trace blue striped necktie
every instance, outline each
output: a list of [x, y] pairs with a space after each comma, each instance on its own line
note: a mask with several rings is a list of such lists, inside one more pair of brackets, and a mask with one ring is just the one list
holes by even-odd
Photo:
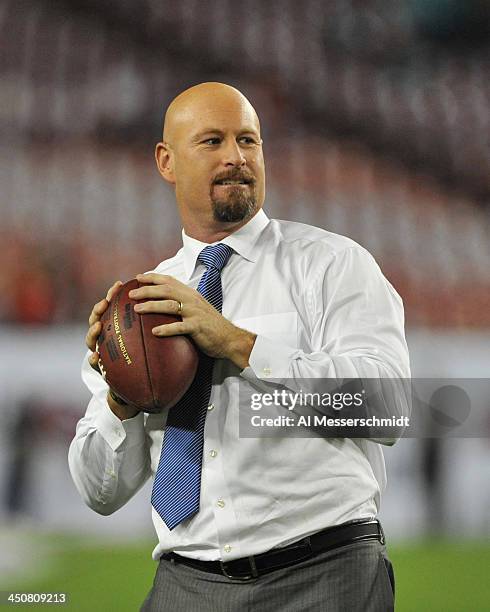
[[[205, 421], [212, 383], [213, 359], [201, 352], [196, 376], [189, 389], [183, 397], [169, 412], [163, 440], [161, 455], [153, 486], [151, 503], [170, 530], [199, 511], [200, 492]], [[223, 299], [220, 273], [233, 251], [229, 245], [219, 244], [205, 247], [198, 256], [198, 261], [202, 262], [207, 268], [200, 280], [197, 291], [221, 313]]]

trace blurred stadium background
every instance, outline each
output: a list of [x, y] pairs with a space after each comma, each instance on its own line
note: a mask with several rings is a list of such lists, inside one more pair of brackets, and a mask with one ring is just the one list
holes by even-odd
[[[85, 0], [1, 0], [0, 5], [0, 158], [1, 205], [0, 338], [2, 349], [0, 376], [0, 589], [68, 591], [73, 610], [136, 610], [150, 586], [155, 569], [150, 557], [153, 542], [148, 487], [113, 517], [99, 517], [83, 506], [69, 476], [65, 453], [88, 398], [79, 377], [88, 312], [116, 278], [127, 279], [150, 268], [177, 250], [181, 233], [172, 194], [154, 168], [153, 149], [160, 136], [164, 108], [179, 91], [200, 81], [219, 80], [238, 86], [251, 100], [261, 116], [268, 178], [266, 209], [270, 216], [306, 222], [349, 236], [369, 249], [404, 300], [414, 377], [487, 378], [490, 370], [490, 3], [485, 0], [244, 0], [238, 3], [227, 0]], [[397, 610], [489, 610], [488, 568], [490, 560], [490, 418], [483, 419], [480, 439], [403, 440], [386, 452], [389, 483], [381, 512], [398, 578]]]

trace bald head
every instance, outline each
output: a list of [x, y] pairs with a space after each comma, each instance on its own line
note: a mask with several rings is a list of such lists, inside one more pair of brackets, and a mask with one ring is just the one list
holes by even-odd
[[256, 111], [246, 97], [237, 89], [227, 84], [216, 82], [205, 82], [189, 88], [181, 93], [172, 101], [167, 110], [165, 116], [163, 134], [163, 140], [170, 145], [176, 145], [182, 135], [191, 131], [194, 125], [203, 123], [213, 112], [226, 113], [238, 112], [248, 119], [260, 133], [260, 124]]
[[164, 179], [174, 186], [181, 219], [188, 235], [205, 242], [212, 242], [234, 231], [249, 220], [263, 205], [265, 194], [265, 171], [259, 122], [256, 111], [242, 93], [233, 87], [222, 83], [208, 82], [189, 88], [174, 99], [166, 112], [162, 142], [156, 144], [155, 155], [158, 169]]

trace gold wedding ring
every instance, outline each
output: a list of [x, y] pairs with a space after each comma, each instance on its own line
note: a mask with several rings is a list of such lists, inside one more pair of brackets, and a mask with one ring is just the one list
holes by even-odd
[[182, 314], [183, 306], [182, 302], [177, 300], [178, 306], [177, 314], [180, 315]]

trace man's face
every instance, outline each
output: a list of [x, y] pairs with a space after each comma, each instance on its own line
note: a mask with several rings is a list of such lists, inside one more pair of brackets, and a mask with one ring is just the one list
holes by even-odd
[[239, 99], [223, 99], [197, 104], [179, 123], [174, 132], [175, 136], [171, 145], [177, 199], [183, 213], [192, 215], [194, 219], [209, 219], [211, 214], [215, 221], [229, 223], [245, 221], [254, 215], [263, 205], [265, 193], [265, 171], [259, 125], [253, 108]]

